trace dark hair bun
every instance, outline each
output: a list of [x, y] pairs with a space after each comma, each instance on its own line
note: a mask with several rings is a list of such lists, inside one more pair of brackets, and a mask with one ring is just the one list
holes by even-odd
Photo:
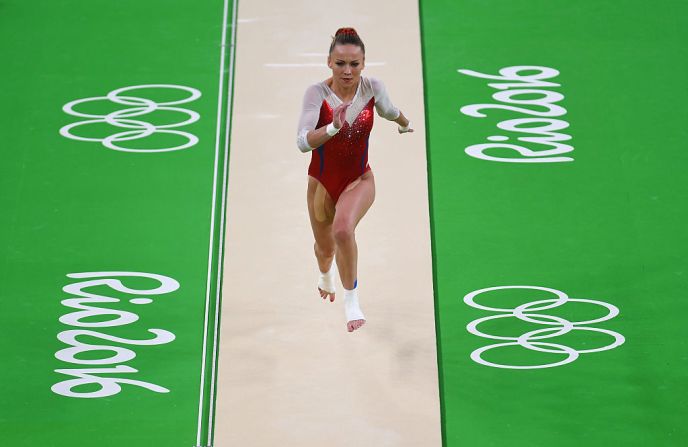
[[330, 47], [329, 53], [331, 54], [333, 49], [335, 45], [340, 44], [352, 44], [360, 47], [365, 55], [365, 47], [363, 43], [355, 29], [350, 27], [346, 28], [340, 28], [336, 31], [335, 35], [332, 40]]
[[341, 35], [346, 35], [358, 37], [358, 34], [354, 28], [340, 28], [335, 32], [335, 37]]

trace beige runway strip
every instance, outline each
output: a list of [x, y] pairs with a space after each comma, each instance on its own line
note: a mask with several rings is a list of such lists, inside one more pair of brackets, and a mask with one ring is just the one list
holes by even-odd
[[[375, 446], [440, 447], [441, 439], [425, 150], [422, 70], [417, 2], [408, 0], [337, 2], [255, 0], [239, 2], [233, 124], [231, 147], [215, 441], [216, 447], [304, 447]], [[306, 204], [307, 168], [311, 154], [301, 154], [296, 146], [296, 126], [306, 86], [331, 76], [325, 62], [331, 36], [341, 26], [354, 26], [366, 44], [366, 67], [362, 76], [382, 78], [393, 102], [410, 118], [417, 132], [399, 136], [395, 124], [376, 116], [368, 158], [376, 179], [376, 201], [357, 228], [359, 296], [368, 323], [353, 334], [346, 331], [341, 282], [335, 303], [322, 301], [317, 291], [317, 270]]]

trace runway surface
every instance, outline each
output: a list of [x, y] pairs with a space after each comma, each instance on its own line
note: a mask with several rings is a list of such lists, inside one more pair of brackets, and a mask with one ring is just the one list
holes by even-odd
[[[215, 441], [217, 446], [254, 445], [347, 446], [360, 437], [363, 446], [441, 446], [441, 438], [423, 113], [421, 54], [416, 3], [408, 1], [399, 2], [393, 19], [388, 12], [388, 4], [359, 1], [348, 4], [347, 12], [326, 17], [308, 1], [277, 4], [272, 1], [241, 2], [238, 12], [236, 79], [229, 179], [228, 215]], [[399, 135], [395, 125], [377, 116], [370, 142], [369, 161], [376, 179], [376, 201], [355, 232], [359, 250], [358, 280], [361, 305], [368, 321], [362, 330], [350, 334], [346, 330], [341, 282], [335, 303], [323, 302], [317, 291], [317, 269], [306, 205], [307, 168], [311, 154], [301, 154], [296, 146], [296, 128], [305, 88], [330, 76], [325, 64], [331, 36], [344, 23], [352, 24], [365, 39], [367, 65], [362, 75], [382, 78], [394, 103], [419, 124], [413, 134]], [[386, 25], [392, 21], [404, 30], [391, 45]]]

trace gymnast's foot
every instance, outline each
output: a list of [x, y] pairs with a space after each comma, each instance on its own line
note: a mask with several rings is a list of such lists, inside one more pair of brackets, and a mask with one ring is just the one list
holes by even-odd
[[352, 289], [354, 290], [344, 290], [344, 297], [345, 311], [347, 322], [347, 328], [348, 332], [352, 332], [362, 327], [365, 323], [365, 318], [360, 308], [358, 301], [357, 288]]
[[348, 321], [347, 326], [348, 332], [352, 332], [358, 329], [364, 325], [365, 323], [365, 319], [362, 319], [358, 320]]
[[333, 263], [328, 272], [324, 273], [320, 272], [320, 276], [318, 286], [318, 290], [322, 299], [326, 300], [329, 295], [330, 301], [332, 303], [335, 299], [335, 294], [336, 290], [335, 285], [335, 280]]

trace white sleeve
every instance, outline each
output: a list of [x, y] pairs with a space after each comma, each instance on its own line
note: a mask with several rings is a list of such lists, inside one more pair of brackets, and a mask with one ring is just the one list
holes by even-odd
[[400, 111], [390, 100], [383, 83], [381, 80], [374, 78], [370, 78], [371, 83], [375, 100], [375, 105], [378, 115], [388, 120], [396, 120], [400, 115]]
[[306, 91], [304, 96], [302, 110], [298, 125], [297, 140], [297, 145], [301, 152], [305, 153], [313, 150], [314, 148], [310, 147], [307, 140], [307, 136], [308, 132], [314, 130], [318, 122], [323, 99], [321, 93], [320, 87], [316, 84], [309, 87]]

